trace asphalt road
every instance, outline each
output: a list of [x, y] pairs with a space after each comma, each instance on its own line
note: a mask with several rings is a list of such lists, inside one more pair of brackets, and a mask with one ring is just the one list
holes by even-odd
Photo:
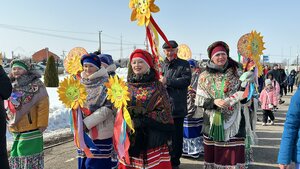
[[[283, 131], [283, 127], [287, 110], [290, 102], [291, 95], [282, 97], [284, 101], [285, 99], [285, 103], [279, 106], [279, 110], [275, 114], [275, 125], [273, 126], [268, 123], [266, 127], [261, 125], [262, 113], [260, 110], [258, 113], [257, 132], [258, 140], [258, 144], [253, 146], [254, 161], [249, 167], [249, 169], [273, 169], [278, 168], [276, 163], [277, 159], [277, 156], [280, 144], [281, 136]], [[76, 169], [77, 167], [76, 150], [72, 140], [63, 144], [47, 148], [45, 151], [45, 169]], [[186, 169], [203, 168], [203, 156], [198, 159], [181, 158], [181, 164], [180, 169]]]

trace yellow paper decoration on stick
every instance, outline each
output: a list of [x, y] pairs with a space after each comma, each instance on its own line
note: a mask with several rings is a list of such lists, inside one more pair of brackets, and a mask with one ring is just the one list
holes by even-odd
[[156, 0], [130, 0], [129, 4], [129, 8], [132, 9], [131, 20], [131, 21], [135, 21], [137, 20], [139, 26], [148, 25], [150, 21], [151, 12], [159, 12], [159, 7], [154, 4], [154, 1]]
[[109, 81], [105, 83], [105, 85], [107, 88], [107, 92], [108, 98], [106, 99], [110, 100], [117, 109], [123, 109], [123, 115], [126, 122], [130, 129], [134, 131], [134, 129], [132, 123], [131, 118], [127, 109], [127, 101], [128, 101], [131, 99], [129, 98], [130, 94], [128, 91], [128, 88], [122, 78], [118, 78], [118, 76], [110, 76]]
[[79, 80], [75, 79], [71, 76], [66, 78], [61, 82], [60, 83], [58, 88], [59, 100], [60, 100], [64, 103], [67, 108], [76, 109], [80, 106], [82, 108], [86, 100], [87, 96], [86, 90], [84, 85], [82, 84], [81, 84]]
[[249, 67], [248, 68], [248, 69], [256, 66], [258, 70], [258, 76], [262, 75], [263, 67], [260, 62], [260, 57], [263, 53], [263, 50], [265, 50], [263, 39], [263, 35], [262, 37], [260, 34], [255, 31], [251, 31], [251, 33], [248, 33], [244, 35], [239, 39], [238, 44], [238, 51], [242, 56], [247, 58], [251, 60], [249, 61], [253, 61], [253, 63], [250, 62], [243, 66]]

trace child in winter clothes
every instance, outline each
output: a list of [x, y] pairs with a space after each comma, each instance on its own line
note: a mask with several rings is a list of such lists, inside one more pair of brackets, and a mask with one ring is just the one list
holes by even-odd
[[285, 102], [281, 99], [280, 92], [280, 85], [276, 79], [274, 77], [273, 73], [269, 73], [267, 76], [267, 79], [270, 79], [272, 83], [273, 89], [275, 91], [279, 104], [281, 104]]
[[270, 117], [271, 121], [271, 124], [274, 125], [274, 119], [273, 108], [277, 106], [278, 102], [276, 91], [275, 92], [274, 88], [272, 84], [272, 82], [270, 79], [266, 79], [265, 82], [265, 87], [261, 93], [259, 99], [259, 100], [261, 103], [261, 107], [263, 110], [263, 121], [262, 125], [265, 126], [267, 122], [268, 117]]

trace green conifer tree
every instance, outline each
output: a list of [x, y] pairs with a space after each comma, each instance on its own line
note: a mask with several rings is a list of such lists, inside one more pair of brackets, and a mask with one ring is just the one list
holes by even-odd
[[57, 69], [55, 62], [55, 60], [53, 56], [52, 55], [48, 57], [48, 62], [47, 60], [46, 68], [44, 76], [44, 83], [46, 87], [58, 87], [59, 83], [59, 81]]

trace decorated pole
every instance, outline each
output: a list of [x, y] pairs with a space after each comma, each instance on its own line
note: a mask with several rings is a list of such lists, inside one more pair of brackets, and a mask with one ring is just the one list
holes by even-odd
[[[127, 163], [131, 162], [129, 160], [129, 154], [128, 152], [130, 144], [129, 139], [127, 132], [128, 131], [130, 131], [135, 132], [131, 118], [129, 113], [127, 109], [127, 103], [130, 99], [129, 100], [130, 93], [128, 92], [128, 88], [126, 84], [122, 78], [118, 78], [118, 76], [110, 76], [109, 81], [104, 84], [107, 88], [107, 93], [108, 97], [107, 99], [111, 101], [112, 104], [113, 102], [114, 107], [118, 109], [114, 126], [114, 133], [113, 137], [114, 143], [114, 147], [118, 154], [119, 158], [123, 158]], [[126, 129], [128, 125], [129, 129]]]
[[168, 39], [164, 33], [160, 28], [152, 16], [151, 13], [156, 13], [160, 11], [160, 8], [156, 5], [154, 3], [155, 0], [130, 0], [129, 4], [129, 8], [132, 9], [131, 17], [131, 21], [137, 21], [139, 26], [145, 26], [146, 30], [146, 36], [149, 42], [152, 54], [154, 57], [154, 63], [155, 63], [154, 67], [158, 73], [157, 75], [159, 79], [160, 72], [160, 68], [159, 59], [160, 59], [159, 52], [159, 42], [158, 33], [166, 43], [172, 48], [170, 44], [169, 43]]

